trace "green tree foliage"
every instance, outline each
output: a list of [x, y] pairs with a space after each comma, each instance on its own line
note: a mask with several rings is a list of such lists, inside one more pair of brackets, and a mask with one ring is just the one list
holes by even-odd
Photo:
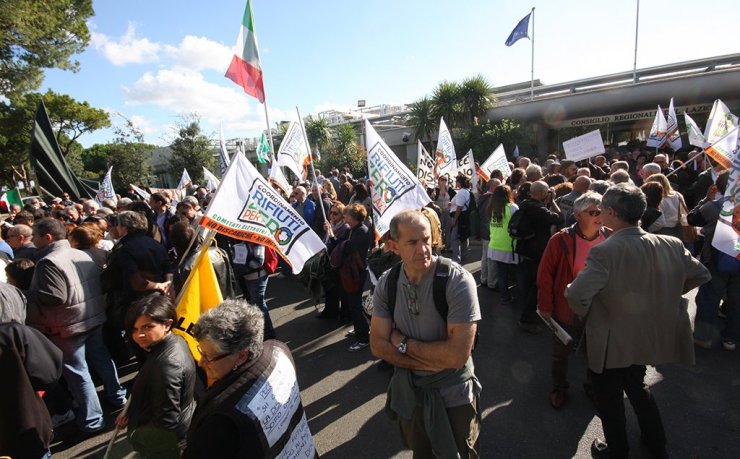
[[97, 145], [90, 148], [96, 150], [90, 153], [90, 158], [97, 156], [103, 156], [107, 150], [108, 166], [113, 166], [112, 177], [114, 188], [119, 191], [125, 191], [131, 183], [140, 186], [149, 186], [153, 179], [150, 153], [156, 146], [144, 143], [144, 138], [142, 132], [136, 128], [130, 120], [124, 118], [124, 124], [115, 128], [116, 137], [111, 143], [104, 145]]
[[314, 118], [310, 115], [305, 122], [306, 135], [312, 149], [318, 149], [321, 153], [330, 147], [332, 139], [332, 133], [328, 121], [324, 118]]
[[[10, 100], [0, 103], [0, 146], [3, 150], [2, 160], [0, 160], [0, 175], [5, 180], [11, 181], [13, 166], [18, 170], [28, 167], [28, 154], [34, 120], [39, 101], [43, 99], [61, 151], [67, 158], [75, 172], [80, 172], [79, 155], [82, 149], [77, 140], [81, 135], [110, 126], [110, 118], [106, 111], [91, 107], [87, 101], [80, 102], [67, 95], [48, 90], [45, 94], [31, 93], [13, 96]], [[69, 157], [75, 151], [77, 156]]]
[[472, 148], [476, 162], [484, 162], [497, 146], [502, 143], [509, 159], [513, 159], [512, 153], [518, 144], [521, 152], [536, 151], [535, 137], [531, 131], [521, 126], [513, 120], [505, 119], [495, 123], [481, 123], [468, 129], [461, 130], [459, 136], [454, 139], [457, 151], [464, 153]]
[[463, 118], [467, 127], [471, 127], [477, 123], [476, 120], [481, 120], [493, 105], [492, 100], [492, 87], [488, 81], [481, 75], [478, 75], [464, 79], [460, 87], [460, 98]]
[[415, 140], [420, 140], [428, 142], [427, 148], [429, 151], [433, 150], [433, 144], [432, 133], [438, 129], [439, 124], [439, 120], [433, 113], [433, 104], [431, 99], [427, 97], [423, 97], [410, 105], [410, 117], [408, 123], [414, 127], [414, 136]]
[[329, 171], [332, 167], [336, 167], [340, 169], [343, 167], [349, 167], [353, 175], [358, 177], [367, 175], [367, 158], [365, 149], [358, 142], [358, 137], [357, 132], [352, 124], [342, 124], [333, 128], [332, 141], [331, 147], [322, 153], [321, 161], [316, 163], [316, 167], [321, 169], [325, 173]]
[[461, 89], [459, 84], [455, 82], [442, 81], [434, 90], [432, 96], [432, 112], [435, 118], [444, 117], [445, 122], [449, 129], [454, 128], [457, 124], [461, 117], [462, 108], [461, 99]]
[[1, 2], [0, 11], [0, 95], [9, 98], [13, 95], [21, 94], [39, 87], [43, 78], [43, 70], [47, 68], [56, 68], [75, 71], [79, 68], [79, 63], [70, 59], [72, 55], [82, 52], [89, 42], [90, 36], [87, 21], [93, 14], [92, 0], [9, 0]]
[[190, 115], [183, 117], [180, 124], [177, 128], [178, 135], [171, 143], [172, 156], [170, 160], [171, 165], [170, 169], [173, 175], [177, 177], [181, 176], [183, 169], [187, 169], [190, 176], [194, 184], [199, 184], [203, 182], [203, 166], [212, 171], [216, 168], [217, 162], [211, 140], [201, 132], [200, 119], [195, 115]]

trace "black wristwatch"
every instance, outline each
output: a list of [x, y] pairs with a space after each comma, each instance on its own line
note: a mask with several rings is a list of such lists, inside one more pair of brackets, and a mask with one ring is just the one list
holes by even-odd
[[406, 354], [407, 350], [407, 343], [408, 337], [404, 336], [402, 340], [398, 346], [397, 349], [401, 354]]

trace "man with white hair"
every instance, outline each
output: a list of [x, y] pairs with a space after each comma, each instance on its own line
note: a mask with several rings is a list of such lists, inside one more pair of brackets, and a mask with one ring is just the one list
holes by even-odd
[[96, 201], [91, 199], [88, 199], [83, 202], [82, 207], [83, 205], [83, 214], [87, 217], [94, 215], [100, 207]]
[[531, 164], [525, 169], [525, 174], [528, 182], [534, 182], [542, 179], [543, 177], [542, 169], [539, 165], [535, 164]]
[[656, 174], [661, 173], [661, 166], [656, 163], [649, 163], [644, 165], [640, 172], [640, 175], [643, 180], [645, 180], [652, 175]]
[[585, 176], [586, 177], [591, 177], [591, 170], [587, 167], [582, 167], [577, 169], [577, 177]]
[[294, 195], [296, 200], [292, 205], [293, 207], [309, 225], [313, 222], [314, 214], [316, 207], [315, 203], [311, 200], [307, 199], [307, 189], [303, 186], [297, 186], [294, 190]]

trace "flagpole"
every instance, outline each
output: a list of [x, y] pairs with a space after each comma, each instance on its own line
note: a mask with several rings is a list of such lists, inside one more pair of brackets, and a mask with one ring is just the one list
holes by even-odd
[[[312, 154], [306, 133], [304, 124], [299, 109], [296, 105], [296, 109], [298, 117], [304, 140], [305, 146], [309, 155], [311, 171], [313, 176], [313, 183], [317, 185], [316, 178], [315, 169], [313, 163], [313, 158]], [[319, 193], [319, 202], [317, 203], [321, 210], [322, 215], [325, 222], [328, 222], [325, 211], [323, 203], [323, 199]]]
[[535, 8], [533, 7], [531, 12], [532, 16], [532, 27], [531, 50], [531, 80], [530, 95], [530, 99], [533, 100], [533, 88], [534, 82], [533, 74], [534, 62], [534, 36], [535, 38], [534, 29], [535, 25], [534, 20], [535, 12]]
[[637, 83], [636, 69], [637, 61], [638, 40], [639, 22], [639, 0], [637, 0], [636, 18], [635, 37], [634, 63], [633, 68], [633, 84]]

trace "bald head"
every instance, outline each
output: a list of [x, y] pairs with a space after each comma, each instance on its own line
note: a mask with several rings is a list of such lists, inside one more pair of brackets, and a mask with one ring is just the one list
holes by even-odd
[[491, 192], [495, 191], [496, 188], [501, 185], [502, 181], [496, 178], [493, 178], [488, 181], [487, 186], [488, 191]]
[[585, 193], [589, 188], [591, 183], [591, 179], [586, 176], [580, 176], [576, 178], [573, 184], [573, 189], [578, 192]]
[[530, 194], [531, 198], [540, 201], [544, 201], [550, 189], [548, 184], [546, 182], [539, 180], [541, 181], [536, 181], [531, 184], [530, 190]]

